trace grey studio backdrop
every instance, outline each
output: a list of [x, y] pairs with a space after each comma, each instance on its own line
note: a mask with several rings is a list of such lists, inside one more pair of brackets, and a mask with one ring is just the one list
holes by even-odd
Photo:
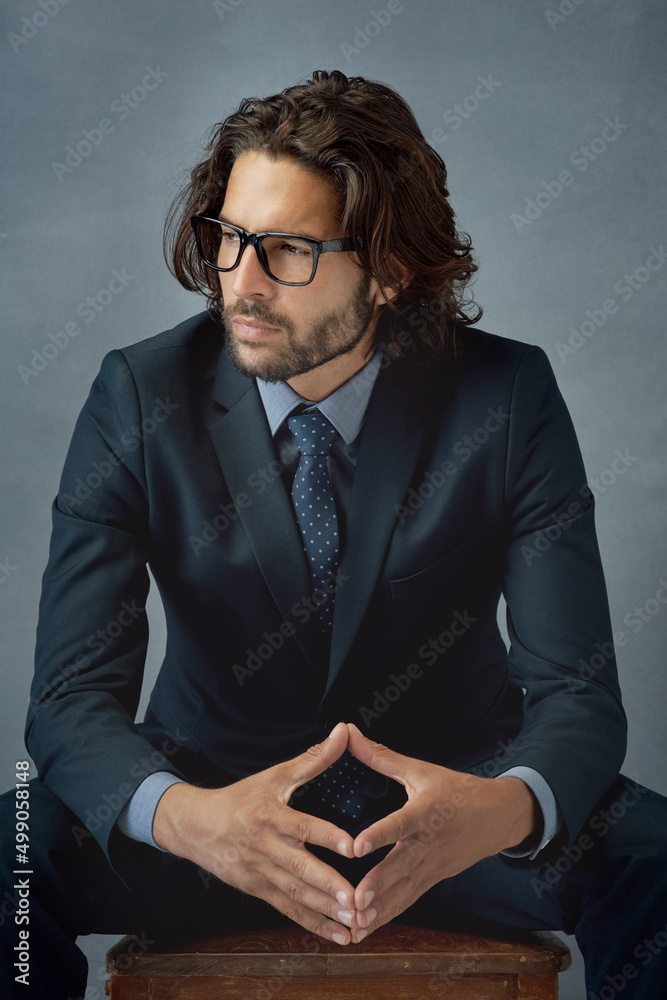
[[[485, 310], [483, 329], [544, 347], [572, 414], [597, 502], [597, 521], [630, 731], [625, 773], [667, 794], [667, 748], [664, 729], [667, 554], [665, 550], [665, 247], [665, 6], [662, 0], [505, 0], [337, 0], [196, 0], [192, 2], [8, 0], [2, 4], [3, 175], [6, 185], [0, 220], [0, 271], [4, 283], [1, 375], [3, 510], [0, 540], [0, 613], [2, 617], [2, 788], [13, 783], [14, 762], [25, 757], [22, 734], [31, 674], [40, 584], [49, 546], [50, 508], [75, 420], [106, 352], [169, 328], [202, 308], [202, 301], [181, 289], [167, 273], [160, 251], [164, 214], [207, 129], [231, 111], [243, 96], [273, 93], [323, 67], [388, 81], [409, 101], [427, 137], [447, 161], [453, 203], [462, 227], [471, 233], [481, 267], [474, 293]], [[165, 641], [159, 601], [149, 603], [152, 631], [146, 687], [150, 687]], [[92, 975], [87, 997], [103, 997], [103, 953], [108, 937], [88, 940]], [[584, 997], [580, 958], [562, 980], [562, 997]], [[557, 544], [558, 525], [542, 543]]]

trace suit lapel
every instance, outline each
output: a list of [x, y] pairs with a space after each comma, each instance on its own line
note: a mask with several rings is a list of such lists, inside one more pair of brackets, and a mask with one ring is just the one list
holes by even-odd
[[345, 551], [339, 567], [340, 584], [336, 594], [327, 693], [337, 678], [361, 624], [377, 580], [397, 519], [395, 505], [403, 502], [419, 456], [427, 425], [422, 413], [428, 378], [410, 378], [405, 370], [390, 367], [379, 375], [368, 406], [347, 514]]
[[[225, 352], [220, 357], [212, 396], [226, 411], [208, 429], [224, 477], [264, 579], [284, 619], [296, 625], [295, 638], [318, 676], [322, 676], [322, 638], [317, 616], [311, 613], [307, 621], [295, 617], [294, 606], [310, 596], [312, 587], [290, 497], [280, 474], [273, 474], [277, 460], [263, 406], [254, 379], [249, 379], [236, 372]], [[262, 490], [252, 487], [259, 482], [255, 474], [265, 469], [270, 473], [260, 482], [267, 487]]]

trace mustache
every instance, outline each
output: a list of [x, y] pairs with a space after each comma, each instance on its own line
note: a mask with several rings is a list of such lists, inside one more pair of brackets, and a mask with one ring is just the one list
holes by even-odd
[[292, 330], [293, 326], [290, 320], [278, 313], [273, 312], [269, 307], [256, 303], [251, 303], [240, 299], [233, 307], [225, 308], [224, 312], [226, 317], [230, 320], [237, 316], [244, 316], [248, 318], [257, 320], [271, 326], [283, 328], [288, 331]]

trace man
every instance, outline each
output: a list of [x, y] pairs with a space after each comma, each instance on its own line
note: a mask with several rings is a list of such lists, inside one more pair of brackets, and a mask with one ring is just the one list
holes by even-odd
[[[589, 490], [569, 417], [541, 349], [474, 330], [464, 288], [475, 269], [468, 240], [456, 232], [443, 165], [400, 97], [384, 85], [324, 72], [267, 100], [246, 100], [218, 129], [169, 218], [171, 268], [184, 286], [207, 294], [210, 312], [107, 357], [77, 425], [54, 509], [54, 534], [44, 585], [27, 743], [40, 775], [31, 785], [31, 984], [37, 996], [72, 997], [85, 991], [85, 962], [73, 940], [88, 931], [213, 933], [285, 917], [342, 946], [353, 946], [393, 917], [460, 926], [465, 921], [577, 931], [594, 995], [622, 976], [626, 997], [658, 997], [665, 960], [644, 948], [667, 924], [657, 837], [665, 822], [665, 800], [619, 775], [626, 736]], [[146, 643], [147, 564], [160, 590], [169, 630], [165, 658], [143, 723], [135, 723]], [[502, 591], [508, 603], [509, 653], [497, 632], [496, 609]], [[5, 959], [7, 989], [16, 988], [12, 959]]]

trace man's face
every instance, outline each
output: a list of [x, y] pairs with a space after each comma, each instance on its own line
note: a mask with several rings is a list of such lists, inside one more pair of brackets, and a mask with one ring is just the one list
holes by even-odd
[[[366, 362], [382, 298], [376, 284], [355, 266], [349, 253], [334, 252], [321, 254], [313, 282], [304, 286], [284, 286], [265, 275], [253, 247], [247, 247], [236, 270], [219, 274], [224, 302], [223, 320], [228, 336], [228, 349], [233, 362], [242, 373], [273, 381], [291, 379], [319, 368], [326, 378], [330, 362], [340, 371], [339, 358], [349, 369], [348, 377]], [[327, 240], [354, 234], [340, 233], [335, 194], [323, 178], [308, 171], [289, 159], [273, 160], [260, 151], [241, 154], [233, 165], [220, 218], [250, 232], [275, 231]]]

